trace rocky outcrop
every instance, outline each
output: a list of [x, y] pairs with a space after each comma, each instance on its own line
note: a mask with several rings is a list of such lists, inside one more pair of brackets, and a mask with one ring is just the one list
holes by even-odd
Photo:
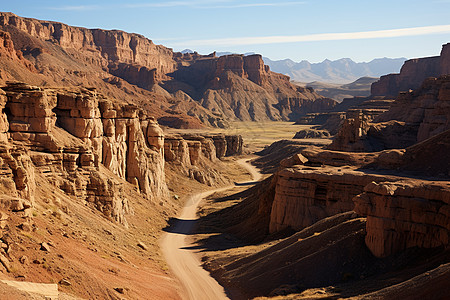
[[[337, 103], [335, 100], [328, 98], [323, 98], [319, 100], [314, 100], [303, 97], [297, 98], [298, 97], [289, 98], [283, 98], [277, 103], [275, 107], [279, 109], [281, 115], [285, 120], [289, 120], [296, 121], [303, 116], [309, 113], [317, 113], [331, 111], [335, 107]], [[297, 89], [303, 93], [309, 94], [313, 92], [313, 91], [299, 87]]]
[[220, 174], [220, 158], [227, 156], [239, 155], [242, 154], [242, 147], [243, 141], [240, 135], [233, 136], [217, 135], [184, 134], [182, 135], [166, 135], [164, 142], [164, 154], [166, 162], [170, 165], [176, 168], [177, 172], [183, 174], [188, 177], [196, 180], [201, 183], [212, 186], [226, 181]]
[[[378, 182], [389, 180], [386, 176], [371, 174], [367, 174], [363, 172], [344, 168], [322, 167], [294, 167], [277, 171], [275, 194], [271, 210], [269, 229], [271, 233], [290, 228], [297, 231], [309, 226], [322, 219], [343, 212], [353, 210], [354, 205], [352, 201], [353, 197], [363, 192], [364, 186], [374, 181]], [[392, 176], [391, 180], [395, 180]]]
[[416, 141], [419, 142], [444, 131], [450, 129], [450, 76], [444, 76], [437, 78], [430, 78], [424, 81], [420, 88], [414, 91], [406, 92], [399, 95], [389, 111], [378, 117], [375, 121], [384, 121], [395, 120], [402, 121], [413, 126], [417, 127]]
[[0, 25], [3, 27], [11, 26], [27, 33], [33, 37], [45, 40], [50, 40], [67, 50], [75, 51], [86, 56], [91, 57], [94, 52], [99, 54], [89, 61], [104, 67], [108, 67], [108, 61], [125, 63], [130, 64], [138, 64], [149, 69], [156, 69], [160, 76], [173, 71], [175, 67], [175, 63], [172, 58], [172, 51], [162, 46], [156, 45], [150, 40], [141, 35], [128, 33], [116, 30], [89, 29], [69, 26], [61, 23], [48, 21], [41, 21], [34, 19], [19, 17], [10, 13], [0, 13]]
[[442, 76], [438, 78], [430, 78], [424, 81], [420, 89], [408, 92], [400, 93], [395, 102], [392, 103], [390, 109], [372, 120], [365, 115], [353, 116], [348, 116], [329, 149], [348, 151], [379, 151], [384, 149], [405, 148], [429, 138], [450, 129], [450, 108], [449, 104], [450, 98], [450, 80], [449, 76]]
[[34, 202], [36, 183], [34, 179], [35, 177], [35, 169], [28, 152], [25, 149], [8, 147], [7, 145], [3, 144], [0, 148], [0, 172], [1, 176], [0, 187], [2, 194], [27, 200], [31, 203]]
[[[10, 84], [4, 88], [6, 94], [5, 113], [2, 117], [3, 127], [8, 126], [9, 131], [2, 134], [3, 138], [10, 136], [14, 144], [20, 145], [34, 152], [27, 154], [38, 173], [43, 174], [57, 187], [83, 201], [100, 211], [106, 216], [126, 225], [125, 215], [129, 210], [126, 198], [122, 193], [120, 178], [124, 179], [133, 184], [149, 199], [165, 197], [167, 193], [164, 171], [164, 134], [154, 119], [139, 115], [139, 111], [135, 106], [114, 103], [98, 94], [93, 89], [65, 90], [44, 89], [23, 84]], [[26, 172], [15, 162], [12, 171], [20, 186], [21, 196], [27, 199], [32, 199], [32, 187], [27, 187], [26, 182], [35, 182], [27, 179], [35, 172]], [[106, 177], [101, 168], [105, 168], [117, 177]]]
[[320, 113], [309, 113], [297, 120], [296, 124], [309, 125], [321, 125], [316, 129], [323, 130], [327, 130], [332, 135], [336, 135], [343, 124], [345, 119], [356, 118], [360, 115], [364, 115], [364, 117], [367, 121], [372, 120], [389, 110], [390, 106], [394, 100], [386, 99], [383, 97], [355, 97], [353, 98], [345, 98], [343, 101], [332, 108], [332, 112]]
[[384, 257], [412, 247], [431, 248], [442, 246], [448, 247], [449, 241], [448, 210], [450, 191], [450, 186], [448, 182], [450, 162], [446, 157], [438, 157], [435, 153], [447, 153], [450, 147], [450, 130], [406, 149], [396, 149], [370, 153], [357, 153], [325, 150], [315, 147], [305, 149], [280, 163], [281, 167], [275, 174], [273, 181], [275, 187], [273, 199], [270, 203], [270, 215], [269, 232], [274, 233], [288, 229], [300, 230], [322, 219], [342, 212], [355, 210], [360, 215], [367, 217], [367, 235], [365, 239], [368, 247], [376, 257]]
[[417, 182], [411, 181], [371, 183], [364, 187], [364, 192], [353, 199], [355, 206], [354, 210], [359, 214], [367, 217], [366, 234], [365, 243], [376, 257], [384, 257], [411, 247], [430, 248], [449, 245], [450, 228], [450, 184], [446, 182]]
[[[0, 141], [3, 145], [7, 142], [8, 138], [9, 125], [6, 114], [2, 113], [1, 115], [0, 113]], [[7, 100], [6, 93], [2, 90], [0, 90], [0, 111], [3, 112], [5, 108]]]
[[170, 135], [165, 137], [164, 144], [164, 154], [166, 162], [175, 162], [180, 164], [184, 166], [190, 165], [190, 161], [189, 150], [187, 141], [180, 136]]
[[332, 150], [351, 151], [365, 151], [367, 146], [361, 138], [366, 136], [369, 129], [369, 123], [367, 119], [364, 114], [360, 114], [355, 118], [348, 118], [344, 120], [341, 126], [332, 143], [328, 148]]
[[294, 135], [293, 139], [317, 139], [330, 138], [330, 134], [329, 132], [325, 130], [305, 129], [300, 131], [299, 131]]
[[294, 86], [289, 81], [289, 77], [271, 72], [264, 64], [261, 55], [244, 56], [240, 55], [227, 55], [219, 57], [212, 56], [198, 58], [191, 61], [189, 65], [174, 72], [172, 76], [178, 84], [167, 82], [165, 86], [170, 91], [175, 92], [181, 89], [197, 100], [206, 108], [229, 118], [247, 121], [293, 119], [307, 112], [329, 110], [337, 103], [333, 100], [324, 98], [317, 94], [313, 90]]
[[156, 68], [150, 69], [144, 66], [136, 64], [118, 63], [113, 63], [109, 65], [109, 71], [111, 74], [121, 78], [127, 81], [132, 84], [136, 85], [141, 88], [148, 90], [151, 90], [153, 86], [157, 83]]
[[227, 146], [225, 156], [228, 156], [241, 155], [243, 150], [243, 140], [241, 135], [226, 135], [225, 137], [227, 144]]
[[[2, 61], [0, 64], [3, 68], [7, 66], [8, 60], [12, 63], [16, 63], [24, 67], [28, 70], [32, 72], [36, 72], [36, 70], [30, 62], [24, 58], [22, 52], [15, 49], [13, 41], [11, 37], [10, 33], [0, 30], [0, 56]], [[3, 73], [0, 69], [0, 81], [5, 81], [13, 78], [8, 78], [8, 75]]]
[[192, 165], [197, 165], [199, 162], [202, 151], [201, 147], [202, 145], [200, 141], [192, 140], [188, 140], [187, 142], [189, 151], [189, 155], [190, 161]]
[[192, 165], [196, 165], [201, 155], [211, 161], [228, 156], [241, 155], [243, 152], [243, 140], [241, 135], [209, 135], [187, 134], [182, 135], [169, 135], [165, 137], [164, 144], [164, 152], [166, 161], [171, 162], [175, 162], [185, 166]]
[[419, 88], [424, 80], [429, 77], [438, 77], [442, 75], [450, 74], [450, 44], [445, 44], [442, 48], [440, 56], [424, 58], [412, 59], [405, 62], [399, 74], [392, 74], [380, 77], [380, 80], [372, 84], [371, 91], [372, 96], [385, 96], [396, 97], [399, 92]]

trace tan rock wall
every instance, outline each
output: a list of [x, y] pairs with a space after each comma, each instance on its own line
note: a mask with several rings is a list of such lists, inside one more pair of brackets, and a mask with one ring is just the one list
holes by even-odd
[[276, 232], [289, 227], [295, 230], [299, 230], [311, 225], [323, 218], [339, 213], [353, 210], [354, 204], [351, 198], [363, 192], [364, 186], [373, 181], [387, 181], [389, 177], [380, 175], [368, 174], [362, 172], [340, 168], [326, 167], [298, 167], [282, 169], [277, 174], [275, 194], [271, 210], [269, 232]]
[[424, 80], [429, 77], [437, 77], [450, 74], [450, 44], [444, 44], [442, 48], [440, 56], [415, 59], [407, 60], [402, 67], [399, 74], [392, 74], [381, 76], [380, 80], [372, 84], [371, 91], [372, 96], [389, 96], [396, 97], [399, 92], [406, 91], [419, 88]]
[[429, 248], [448, 245], [450, 229], [450, 184], [446, 182], [421, 182], [410, 180], [409, 181], [390, 183], [392, 182], [370, 183], [364, 188], [364, 192], [353, 199], [355, 206], [354, 210], [359, 214], [367, 216], [366, 235], [366, 244], [375, 256], [384, 257], [411, 247]]
[[180, 136], [166, 136], [164, 143], [164, 154], [166, 162], [175, 162], [180, 164], [184, 166], [189, 166], [190, 164], [189, 150], [188, 146], [187, 141]]
[[0, 13], [0, 26], [13, 26], [20, 30], [40, 39], [53, 41], [66, 50], [73, 51], [91, 58], [91, 62], [95, 62], [104, 67], [108, 67], [109, 61], [133, 64], [138, 64], [149, 69], [156, 69], [159, 75], [173, 72], [175, 68], [175, 62], [173, 59], [173, 53], [171, 49], [155, 44], [150, 40], [140, 35], [116, 30], [89, 29], [69, 26], [58, 22], [40, 21], [35, 19], [23, 18], [10, 13]]
[[[0, 113], [0, 143], [5, 144], [7, 143], [8, 137], [9, 124], [8, 122], [7, 115], [3, 113]], [[7, 100], [6, 93], [2, 90], [0, 88], [0, 112], [4, 112], [3, 111], [6, 105]]]
[[384, 149], [396, 149], [409, 147], [418, 142], [421, 142], [445, 131], [450, 129], [450, 75], [446, 75], [438, 78], [428, 78], [422, 83], [421, 87], [413, 91], [405, 92], [400, 93], [396, 99], [391, 105], [390, 109], [373, 120], [364, 114], [352, 117], [347, 111], [347, 116], [329, 148], [333, 150], [348, 151], [380, 151]]
[[241, 155], [242, 154], [243, 146], [243, 140], [241, 135], [227, 135], [225, 137], [227, 144], [226, 152], [225, 156]]
[[[125, 216], [128, 210], [126, 197], [122, 194], [118, 178], [122, 178], [137, 186], [149, 199], [157, 199], [167, 196], [164, 169], [164, 134], [154, 119], [139, 118], [138, 110], [135, 106], [114, 104], [91, 90], [82, 89], [70, 91], [45, 89], [19, 84], [10, 84], [5, 89], [7, 97], [4, 110], [8, 115], [9, 125], [5, 115], [0, 116], [3, 127], [9, 126], [9, 133], [14, 142], [34, 151], [30, 154], [23, 155], [28, 161], [11, 157], [5, 154], [18, 195], [27, 199], [32, 199], [34, 179], [31, 166], [36, 165], [36, 172], [44, 174], [50, 182], [70, 195], [76, 196], [80, 201], [84, 201], [119, 223], [126, 225]], [[115, 179], [103, 175], [99, 170], [104, 167], [119, 177]], [[7, 133], [3, 133], [3, 138], [7, 137]]]
[[23, 149], [15, 149], [2, 145], [0, 148], [0, 190], [2, 194], [4, 194], [29, 200], [33, 204], [35, 193], [36, 184], [35, 181], [35, 169], [27, 151]]

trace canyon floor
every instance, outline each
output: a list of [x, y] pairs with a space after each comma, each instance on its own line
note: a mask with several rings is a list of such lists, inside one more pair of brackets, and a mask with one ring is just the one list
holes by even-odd
[[[228, 135], [242, 135], [244, 142], [245, 151], [248, 155], [262, 150], [277, 141], [284, 140], [291, 140], [297, 132], [306, 129], [310, 129], [312, 125], [299, 125], [294, 122], [283, 122], [285, 121], [272, 122], [268, 121], [264, 122], [252, 122], [236, 121], [234, 122], [230, 122], [229, 128], [223, 129], [218, 128], [196, 129], [178, 129], [168, 128], [166, 133], [177, 133], [181, 134], [186, 133], [190, 133], [194, 134], [199, 133], [217, 134], [220, 133]], [[332, 139], [295, 139], [305, 145], [313, 145], [311, 144], [324, 145], [330, 143]]]
[[[197, 255], [192, 249], [192, 241], [188, 236], [193, 233], [198, 218], [196, 217], [198, 206], [208, 197], [213, 194], [227, 191], [233, 189], [234, 185], [224, 187], [191, 195], [185, 204], [179, 217], [172, 221], [170, 228], [165, 229], [166, 233], [161, 243], [161, 248], [165, 258], [171, 270], [178, 279], [186, 292], [186, 299], [228, 299], [222, 286], [220, 286], [202, 266]], [[237, 161], [237, 164], [245, 168], [251, 175], [251, 180], [238, 183], [242, 185], [253, 184], [262, 176], [257, 169], [248, 163], [246, 157]]]
[[[170, 165], [166, 165], [166, 179], [171, 201], [149, 206], [139, 195], [137, 190], [124, 185], [124, 191], [128, 196], [134, 209], [128, 220], [128, 228], [118, 225], [95, 213], [83, 204], [75, 202], [60, 192], [42, 178], [38, 178], [37, 199], [44, 199], [37, 202], [32, 212], [34, 223], [30, 229], [13, 231], [9, 238], [20, 246], [8, 252], [24, 262], [19, 264], [12, 264], [9, 276], [2, 275], [1, 279], [11, 280], [11, 274], [17, 282], [58, 283], [61, 299], [109, 298], [114, 299], [179, 299], [184, 294], [184, 290], [165, 261], [159, 246], [159, 241], [167, 229], [167, 220], [171, 225], [171, 220], [176, 217], [192, 195], [202, 191], [217, 189], [188, 178]], [[236, 122], [227, 130], [212, 129], [210, 133], [242, 134], [245, 141], [245, 153], [251, 153], [260, 150], [276, 140], [292, 138], [298, 130], [310, 126], [294, 125], [289, 122], [269, 122], [263, 123], [247, 122]], [[226, 186], [235, 182], [252, 181], [252, 175], [236, 162], [240, 157], [224, 157], [220, 163], [221, 171]], [[0, 284], [0, 295], [12, 295], [1, 299], [42, 299], [40, 295], [21, 292], [4, 284]], [[10, 226], [22, 228], [21, 218], [14, 218]], [[193, 133], [193, 130], [171, 130], [166, 133]], [[44, 242], [49, 246], [45, 249], [41, 246]]]

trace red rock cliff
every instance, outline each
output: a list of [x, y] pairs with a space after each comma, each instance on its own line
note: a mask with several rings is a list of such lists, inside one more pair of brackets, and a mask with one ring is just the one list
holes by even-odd
[[138, 34], [131, 33], [115, 30], [91, 29], [69, 26], [62, 23], [25, 18], [19, 17], [11, 13], [0, 13], [0, 26], [5, 27], [11, 26], [29, 34], [34, 37], [45, 40], [52, 40], [64, 49], [76, 51], [90, 57], [94, 57], [100, 61], [103, 66], [107, 66], [109, 62], [133, 63], [141, 65], [150, 69], [156, 69], [160, 75], [174, 71], [175, 67], [172, 50], [163, 46], [156, 45], [150, 40]]
[[371, 91], [372, 96], [388, 96], [395, 97], [400, 92], [418, 88], [427, 77], [438, 77], [442, 75], [450, 74], [450, 44], [445, 44], [442, 48], [440, 56], [414, 59], [409, 60], [404, 63], [399, 74], [391, 74], [380, 77], [380, 80], [372, 84]]

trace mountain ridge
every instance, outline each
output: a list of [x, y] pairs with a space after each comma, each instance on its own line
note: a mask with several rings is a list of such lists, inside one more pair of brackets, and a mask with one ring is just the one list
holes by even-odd
[[368, 62], [355, 62], [349, 58], [342, 58], [334, 61], [327, 59], [319, 63], [311, 63], [306, 60], [296, 62], [290, 59], [276, 60], [272, 60], [267, 57], [263, 57], [264, 63], [268, 65], [272, 71], [284, 74], [290, 76], [291, 80], [301, 82], [310, 82], [317, 81], [329, 83], [339, 83], [343, 84], [350, 83], [362, 77], [379, 77], [386, 74], [393, 73], [398, 73], [402, 65], [407, 59], [405, 58], [376, 58]]

